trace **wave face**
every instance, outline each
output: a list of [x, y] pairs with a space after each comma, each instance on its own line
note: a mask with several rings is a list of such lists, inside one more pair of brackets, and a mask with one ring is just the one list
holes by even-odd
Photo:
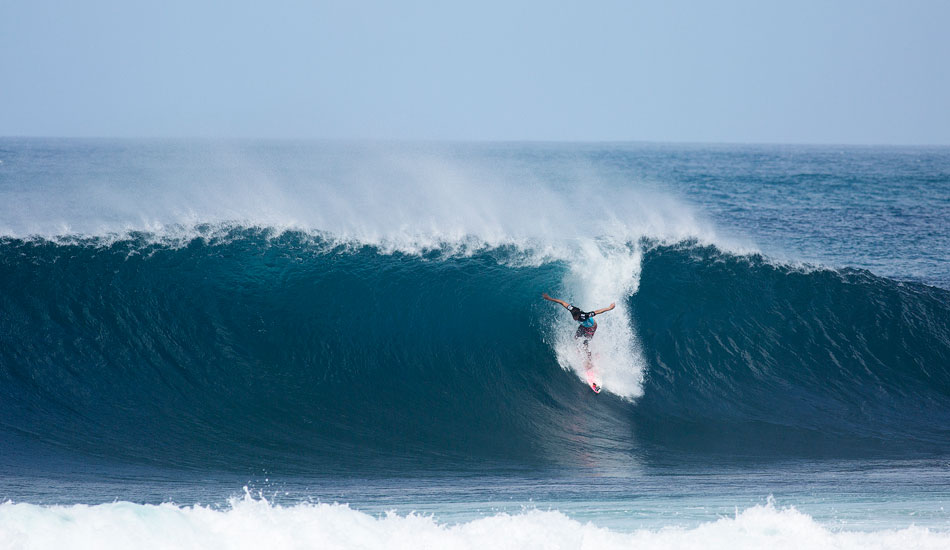
[[800, 451], [813, 445], [838, 451], [871, 446], [884, 450], [896, 448], [946, 449], [950, 434], [950, 294], [943, 289], [882, 278], [860, 270], [812, 270], [773, 264], [762, 257], [724, 254], [713, 247], [682, 246], [664, 248], [646, 256], [639, 293], [632, 299], [649, 368], [649, 381], [636, 413], [642, 428], [666, 442], [736, 450], [756, 442], [780, 452]]
[[[196, 468], [282, 467], [309, 471], [380, 460], [395, 468], [400, 460], [497, 462], [533, 465], [625, 462], [656, 449], [797, 454], [819, 450], [840, 453], [946, 453], [950, 432], [950, 292], [876, 277], [864, 271], [807, 270], [771, 264], [760, 256], [731, 254], [709, 245], [638, 242], [588, 253], [588, 263], [566, 262], [515, 246], [443, 246], [410, 253], [339, 241], [309, 233], [233, 227], [210, 236], [170, 243], [143, 233], [116, 240], [1, 240], [0, 251], [0, 432], [8, 441], [117, 460]], [[572, 341], [573, 324], [564, 312], [539, 298], [544, 289], [582, 303], [607, 291], [626, 298], [601, 319], [594, 348], [606, 391], [596, 397], [582, 383], [581, 359]]]
[[540, 289], [555, 287], [563, 270], [557, 263], [517, 268], [521, 253], [504, 248], [442, 258], [439, 250], [427, 255], [385, 254], [374, 247], [348, 247], [298, 233], [271, 237], [258, 231], [237, 229], [218, 243], [196, 238], [180, 248], [133, 238], [104, 246], [8, 240], [2, 244], [2, 308], [0, 328], [7, 342], [0, 356], [4, 409], [0, 418], [6, 429], [62, 447], [118, 458], [197, 466], [283, 461], [315, 467], [324, 459], [417, 456], [527, 457], [571, 435], [570, 418], [580, 415], [585, 387], [563, 374], [548, 340], [550, 308], [540, 300]]

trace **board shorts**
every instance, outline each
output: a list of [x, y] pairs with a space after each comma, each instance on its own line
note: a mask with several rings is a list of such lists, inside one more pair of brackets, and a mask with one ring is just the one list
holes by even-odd
[[586, 344], [593, 337], [597, 327], [596, 323], [595, 325], [591, 327], [579, 326], [575, 334], [575, 338], [584, 338], [584, 343]]

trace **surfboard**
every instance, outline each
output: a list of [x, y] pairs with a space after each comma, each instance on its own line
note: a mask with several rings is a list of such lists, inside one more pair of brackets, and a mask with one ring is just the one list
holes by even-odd
[[588, 364], [586, 370], [586, 375], [589, 386], [595, 394], [599, 394], [601, 390], [601, 387], [598, 380], [592, 365]]

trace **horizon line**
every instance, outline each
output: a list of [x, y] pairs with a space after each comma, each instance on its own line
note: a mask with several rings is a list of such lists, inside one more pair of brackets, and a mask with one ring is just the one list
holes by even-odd
[[705, 146], [794, 146], [839, 147], [943, 148], [950, 147], [950, 143], [853, 142], [747, 141], [660, 140], [638, 139], [531, 139], [451, 138], [405, 138], [288, 136], [284, 137], [266, 136], [212, 136], [208, 135], [152, 136], [62, 135], [1, 135], [0, 140], [20, 139], [25, 140], [75, 140], [182, 141], [224, 142], [233, 141], [356, 143], [404, 144], [564, 144], [589, 145], [630, 144], [655, 145]]

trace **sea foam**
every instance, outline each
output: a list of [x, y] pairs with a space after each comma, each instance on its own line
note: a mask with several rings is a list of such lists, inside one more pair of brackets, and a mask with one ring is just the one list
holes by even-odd
[[830, 529], [794, 508], [777, 508], [771, 504], [757, 506], [690, 528], [672, 526], [656, 529], [613, 530], [573, 519], [558, 511], [529, 510], [516, 514], [501, 513], [451, 525], [429, 515], [388, 513], [374, 516], [341, 504], [300, 504], [289, 506], [275, 505], [262, 498], [243, 497], [220, 509], [206, 506], [144, 505], [122, 502], [97, 505], [43, 506], [7, 502], [0, 505], [0, 548], [37, 549], [103, 549], [150, 548], [255, 549], [264, 548], [405, 549], [434, 548], [457, 549], [621, 549], [803, 549], [944, 549], [950, 546], [950, 533], [912, 526], [902, 529], [858, 532]]

